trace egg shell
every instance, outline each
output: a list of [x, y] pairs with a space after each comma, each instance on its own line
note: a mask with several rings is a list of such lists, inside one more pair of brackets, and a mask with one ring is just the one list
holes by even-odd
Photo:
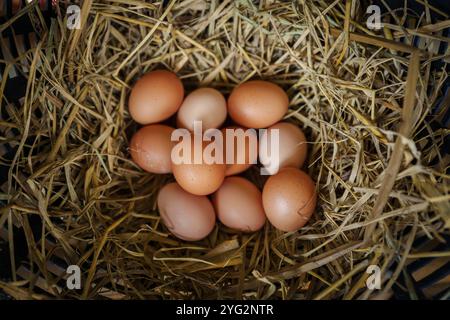
[[[226, 162], [227, 153], [231, 152], [232, 145], [228, 145], [226, 137], [227, 133], [226, 132], [227, 129], [234, 130], [234, 164], [227, 163], [226, 176], [229, 176], [241, 173], [249, 169], [252, 165], [257, 163], [258, 151], [258, 139], [256, 131], [251, 131], [245, 132], [246, 128], [241, 127], [237, 126], [230, 126], [222, 129], [224, 148], [224, 158]], [[238, 139], [245, 139], [244, 149], [240, 149], [238, 143]], [[242, 161], [239, 161], [240, 152], [245, 152], [244, 159], [244, 163], [239, 163]], [[253, 145], [250, 141], [250, 138], [247, 138], [246, 135], [254, 137], [254, 141]]]
[[[270, 174], [275, 174], [277, 171], [277, 167], [280, 169], [286, 167], [294, 167], [298, 168], [302, 167], [307, 157], [307, 143], [306, 138], [302, 130], [297, 126], [291, 123], [285, 122], [280, 122], [268, 128], [266, 132], [262, 134], [259, 144], [259, 159], [262, 165], [264, 165]], [[279, 165], [277, 166], [273, 163], [275, 162], [274, 153], [271, 149], [271, 139], [275, 137], [271, 135], [275, 130], [279, 130], [279, 140], [278, 147]]]
[[219, 128], [224, 122], [227, 116], [227, 112], [226, 101], [223, 95], [219, 91], [212, 88], [199, 88], [187, 95], [177, 113], [177, 127], [186, 128], [191, 131], [194, 131], [194, 121], [201, 121], [203, 130], [205, 131], [212, 128]]
[[228, 99], [228, 110], [230, 117], [238, 124], [250, 128], [265, 128], [270, 126], [281, 120], [288, 110], [289, 100], [288, 96], [282, 88], [275, 84], [270, 82], [258, 80], [253, 80], [241, 84], [233, 89]]
[[220, 188], [213, 194], [212, 198], [213, 204], [217, 214], [218, 219], [225, 225], [233, 229], [245, 232], [253, 232], [262, 228], [265, 224], [266, 218], [262, 204], [262, 196], [260, 190], [251, 182], [241, 177], [227, 177]]
[[130, 153], [133, 160], [137, 165], [147, 172], [160, 174], [171, 173], [171, 151], [175, 143], [171, 141], [171, 134], [175, 129], [171, 127], [163, 125], [156, 124], [142, 127], [134, 134], [130, 142]]
[[130, 94], [128, 104], [131, 117], [137, 122], [143, 125], [160, 122], [168, 118], [177, 112], [183, 101], [184, 95], [184, 88], [180, 79], [172, 72], [164, 70], [155, 70], [143, 75], [134, 85]]
[[[176, 180], [183, 189], [195, 195], [207, 195], [216, 191], [220, 186], [225, 178], [226, 164], [224, 163], [215, 163], [209, 164], [202, 160], [202, 163], [195, 163], [194, 160], [195, 153], [194, 144], [194, 135], [192, 135], [191, 144], [191, 161], [188, 163], [177, 163], [172, 160], [172, 171]], [[209, 142], [203, 142], [202, 149], [202, 154]]]
[[208, 236], [215, 226], [216, 216], [212, 205], [209, 199], [205, 196], [199, 196], [191, 194], [182, 189], [177, 183], [171, 183], [164, 186], [158, 194], [157, 203], [159, 211], [162, 221], [172, 234], [183, 240], [190, 241], [195, 241], [200, 240]]
[[308, 221], [315, 210], [317, 199], [317, 195], [315, 189], [315, 185], [311, 178], [304, 172], [295, 168], [285, 168], [280, 170], [277, 174], [270, 176], [265, 185], [262, 193], [263, 205], [267, 218], [273, 226], [280, 230], [287, 232], [295, 231], [304, 226]]

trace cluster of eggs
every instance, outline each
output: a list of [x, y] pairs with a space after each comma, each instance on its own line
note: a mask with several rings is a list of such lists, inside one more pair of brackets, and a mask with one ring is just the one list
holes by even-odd
[[[282, 88], [270, 82], [257, 80], [245, 82], [234, 88], [227, 101], [220, 92], [212, 88], [199, 88], [184, 97], [184, 88], [182, 82], [174, 73], [163, 70], [156, 70], [146, 74], [136, 81], [129, 98], [129, 111], [132, 118], [142, 126], [133, 136], [130, 142], [130, 151], [133, 161], [144, 170], [151, 173], [163, 174], [172, 173], [176, 182], [165, 185], [158, 193], [157, 204], [163, 223], [174, 236], [187, 241], [195, 241], [206, 237], [214, 228], [217, 219], [227, 227], [244, 232], [253, 232], [262, 228], [267, 220], [278, 229], [286, 232], [298, 230], [308, 221], [315, 209], [317, 196], [314, 182], [301, 168], [306, 159], [307, 149], [305, 134], [296, 126], [287, 122], [279, 122], [285, 115], [288, 109], [289, 98]], [[235, 159], [239, 151], [245, 152], [245, 163], [237, 162], [227, 163], [175, 163], [170, 155], [176, 143], [171, 138], [175, 128], [161, 123], [176, 114], [176, 127], [194, 131], [194, 121], [201, 121], [203, 130], [222, 127], [228, 115], [235, 124], [221, 130], [241, 128], [267, 129], [263, 134], [270, 134], [271, 130], [277, 129], [279, 134], [279, 171], [269, 177], [264, 186], [262, 192], [250, 181], [237, 175], [248, 169], [258, 159], [250, 159], [249, 143], [239, 146], [246, 150], [235, 150]], [[270, 163], [270, 153], [256, 155], [262, 165]], [[259, 149], [270, 147], [269, 139], [260, 138]]]

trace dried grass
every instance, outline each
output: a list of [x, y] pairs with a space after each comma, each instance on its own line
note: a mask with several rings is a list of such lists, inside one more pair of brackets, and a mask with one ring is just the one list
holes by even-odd
[[[61, 17], [53, 21], [37, 47], [26, 55], [29, 66], [27, 93], [21, 108], [13, 107], [4, 96], [0, 106], [8, 116], [1, 121], [2, 141], [17, 149], [13, 161], [4, 160], [10, 167], [7, 183], [3, 184], [1, 198], [8, 202], [0, 210], [0, 229], [6, 226], [11, 249], [14, 253], [12, 224], [19, 226], [25, 231], [28, 245], [30, 274], [17, 266], [12, 254], [13, 283], [0, 282], [0, 287], [15, 298], [189, 299], [196, 298], [368, 299], [380, 293], [365, 288], [366, 268], [369, 264], [378, 264], [385, 275], [382, 294], [386, 296], [400, 275], [407, 260], [421, 255], [434, 256], [434, 252], [414, 253], [412, 241], [420, 236], [441, 240], [450, 225], [449, 177], [445, 172], [450, 159], [439, 153], [447, 131], [430, 129], [431, 109], [447, 76], [445, 69], [430, 72], [435, 57], [424, 48], [419, 50], [397, 41], [407, 38], [409, 29], [399, 28], [396, 20], [385, 26], [386, 39], [367, 29], [362, 22], [364, 11], [358, 1], [324, 1], [272, 2], [179, 0], [168, 4], [113, 0], [97, 1], [85, 0], [82, 9], [83, 24], [81, 30], [69, 31]], [[156, 192], [172, 177], [146, 174], [130, 161], [128, 146], [130, 136], [137, 128], [128, 115], [126, 102], [130, 87], [141, 74], [158, 67], [170, 69], [180, 75], [188, 90], [201, 85], [213, 86], [227, 93], [238, 83], [255, 77], [277, 82], [287, 90], [291, 100], [287, 119], [304, 129], [310, 141], [310, 152], [307, 170], [317, 183], [319, 195], [318, 209], [310, 223], [298, 232], [282, 234], [267, 224], [262, 231], [252, 234], [238, 234], [219, 225], [206, 240], [195, 243], [182, 242], [171, 236], [161, 224], [155, 204]], [[76, 263], [83, 270], [83, 290], [75, 291], [65, 289], [65, 266]], [[420, 24], [411, 28], [430, 40], [439, 41], [432, 33], [438, 26], [419, 18]], [[39, 238], [33, 236], [29, 220], [32, 214], [44, 222]], [[253, 170], [245, 174], [261, 186], [264, 180]], [[1, 94], [7, 80], [4, 75], [1, 87]], [[38, 10], [35, 5], [23, 10]], [[18, 66], [22, 59], [11, 62]]]

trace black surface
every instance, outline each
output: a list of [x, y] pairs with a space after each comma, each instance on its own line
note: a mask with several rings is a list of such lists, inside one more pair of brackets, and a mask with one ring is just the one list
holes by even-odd
[[[131, 315], [136, 317], [141, 316], [152, 319], [278, 319], [371, 319], [380, 319], [393, 318], [403, 319], [435, 317], [439, 315], [444, 316], [448, 313], [449, 302], [443, 301], [329, 301], [241, 301], [237, 300], [223, 301], [100, 301], [27, 301], [23, 302], [11, 301], [4, 302], [1, 307], [1, 313], [11, 311], [14, 317], [22, 318], [29, 314], [33, 316], [37, 314], [45, 315], [45, 318], [52, 319], [70, 318], [75, 319], [98, 316], [103, 319], [108, 318], [128, 319]], [[228, 307], [247, 305], [273, 305], [273, 315], [248, 315], [231, 313], [221, 314], [223, 306]], [[185, 310], [190, 307], [211, 307], [207, 317], [200, 315], [180, 315], [176, 313], [181, 308]]]

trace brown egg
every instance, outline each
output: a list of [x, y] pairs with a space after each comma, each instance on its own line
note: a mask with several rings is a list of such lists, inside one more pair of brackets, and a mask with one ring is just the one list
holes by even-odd
[[314, 211], [316, 206], [317, 197], [315, 189], [315, 185], [311, 178], [304, 172], [295, 168], [285, 168], [280, 170], [277, 174], [270, 177], [267, 181], [262, 191], [263, 206], [267, 217], [271, 224], [278, 229], [286, 232], [295, 231], [302, 227], [307, 223]]
[[218, 219], [225, 225], [233, 229], [245, 232], [252, 232], [260, 229], [265, 225], [266, 218], [262, 204], [262, 198], [261, 193], [257, 187], [249, 181], [241, 177], [227, 177], [220, 188], [214, 194], [212, 198]]
[[238, 124], [250, 128], [265, 128], [270, 126], [281, 120], [288, 110], [289, 98], [282, 88], [275, 84], [267, 81], [254, 80], [246, 82], [234, 88], [228, 99], [228, 111], [231, 118]]
[[142, 127], [133, 136], [130, 143], [130, 151], [133, 161], [144, 170], [148, 172], [162, 174], [171, 172], [171, 151], [174, 144], [171, 140], [171, 134], [175, 129], [171, 127], [163, 125], [156, 124]]
[[[230, 126], [222, 129], [224, 149], [224, 158], [227, 163], [226, 176], [234, 175], [243, 172], [252, 166], [252, 165], [257, 163], [258, 149], [258, 142], [256, 130], [251, 130], [245, 131], [248, 129], [237, 126]], [[234, 134], [234, 144], [227, 143], [227, 129], [234, 131], [228, 131]], [[234, 152], [233, 163], [229, 163], [226, 158], [229, 153], [231, 158], [231, 152]], [[239, 139], [244, 147], [242, 148], [239, 143]], [[234, 147], [234, 151], [230, 148]]]
[[183, 101], [184, 95], [184, 89], [181, 80], [172, 72], [164, 70], [155, 70], [144, 75], [137, 81], [132, 89], [129, 99], [129, 111], [132, 118], [137, 122], [141, 124], [148, 124], [160, 122], [168, 118], [177, 112]]
[[264, 165], [270, 174], [275, 174], [277, 170], [275, 155], [275, 149], [272, 153], [271, 146], [271, 139], [276, 137], [272, 135], [277, 128], [278, 129], [279, 137], [279, 143], [277, 144], [278, 150], [279, 164], [278, 166], [280, 169], [286, 167], [292, 167], [301, 168], [305, 161], [307, 156], [307, 142], [303, 131], [297, 126], [291, 123], [285, 122], [280, 122], [268, 128], [266, 132], [261, 137], [259, 144], [259, 159], [262, 165]]
[[177, 183], [170, 183], [163, 187], [158, 194], [157, 203], [161, 218], [165, 226], [169, 229], [172, 234], [181, 239], [188, 241], [196, 241], [204, 238], [214, 229], [216, 217], [212, 204], [206, 196], [199, 196], [191, 194], [182, 189]]
[[203, 130], [205, 131], [211, 128], [219, 128], [226, 119], [227, 113], [226, 101], [223, 95], [217, 90], [210, 88], [200, 88], [193, 91], [186, 97], [177, 113], [177, 127], [186, 128], [191, 131], [194, 131], [194, 121], [201, 121]]
[[[191, 146], [191, 155], [190, 160], [184, 163], [178, 163], [172, 158], [172, 171], [176, 180], [182, 188], [191, 193], [197, 195], [207, 195], [216, 191], [220, 186], [225, 178], [226, 164], [221, 162], [219, 163], [212, 163], [208, 164], [202, 156], [200, 159], [200, 163], [194, 161], [195, 159], [196, 149], [194, 145], [194, 137], [188, 142]], [[204, 141], [202, 146], [200, 144], [198, 152], [204, 153], [205, 148], [210, 144]], [[176, 155], [179, 146], [177, 142], [177, 146], [174, 147], [173, 151]], [[184, 155], [182, 151], [178, 153]], [[184, 142], [180, 142], [181, 145]]]

